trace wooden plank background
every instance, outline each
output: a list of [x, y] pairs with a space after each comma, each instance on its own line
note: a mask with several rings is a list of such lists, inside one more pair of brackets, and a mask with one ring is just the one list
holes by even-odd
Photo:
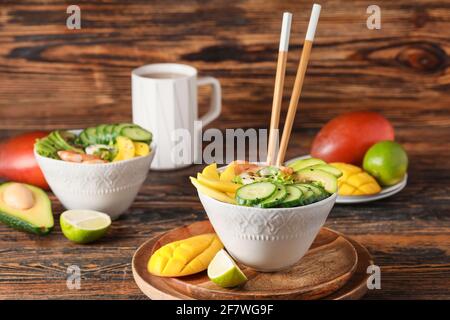
[[[288, 10], [294, 13], [284, 104], [285, 111], [292, 86], [312, 3], [308, 1], [288, 0], [195, 1], [191, 0], [125, 1], [0, 0], [0, 137], [31, 129], [78, 128], [105, 122], [129, 121], [131, 117], [130, 71], [135, 67], [153, 62], [182, 62], [198, 67], [201, 75], [215, 76], [221, 81], [223, 90], [223, 114], [210, 125], [221, 129], [244, 127], [265, 128], [269, 122], [282, 11]], [[409, 185], [402, 193], [385, 201], [355, 206], [336, 206], [326, 225], [354, 237], [369, 248], [382, 270], [382, 290], [371, 291], [367, 298], [450, 298], [450, 221], [449, 217], [450, 107], [450, 1], [376, 1], [382, 11], [382, 30], [368, 30], [366, 25], [368, 1], [321, 0], [323, 8], [304, 87], [288, 158], [308, 152], [312, 137], [323, 124], [335, 115], [352, 110], [372, 110], [382, 112], [396, 126], [396, 139], [404, 145], [411, 158]], [[205, 217], [195, 192], [186, 182], [188, 176], [199, 170], [198, 166], [175, 172], [150, 174], [136, 201], [124, 218], [115, 223], [109, 236], [94, 246], [78, 246], [66, 242], [58, 227], [49, 237], [43, 238], [13, 231], [0, 225], [0, 298], [143, 298], [132, 279], [130, 264], [131, 255], [138, 245], [154, 234]], [[69, 291], [65, 288], [66, 269], [69, 264], [80, 264], [83, 270], [82, 290]], [[82, 30], [67, 30], [66, 25], [66, 7], [74, 3], [81, 7]], [[55, 214], [63, 211], [59, 202], [53, 197]], [[201, 92], [203, 105], [208, 92]]]

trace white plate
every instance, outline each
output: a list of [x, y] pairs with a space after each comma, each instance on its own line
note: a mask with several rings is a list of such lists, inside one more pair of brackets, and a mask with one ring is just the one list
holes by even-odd
[[[406, 173], [403, 180], [396, 184], [390, 187], [382, 188], [381, 192], [373, 195], [361, 196], [341, 196], [339, 194], [336, 200], [336, 203], [348, 204], [353, 203], [362, 203], [374, 201], [389, 197], [401, 191], [407, 184], [407, 179], [408, 177]], [[303, 156], [297, 157], [290, 160], [286, 161], [286, 165], [293, 162], [297, 160], [309, 158], [312, 157], [309, 155], [305, 155]]]

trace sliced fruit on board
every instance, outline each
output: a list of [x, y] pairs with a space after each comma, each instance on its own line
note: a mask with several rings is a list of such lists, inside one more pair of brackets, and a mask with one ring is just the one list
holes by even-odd
[[206, 270], [209, 264], [219, 250], [223, 249], [223, 245], [215, 233], [209, 233], [169, 243], [163, 246], [153, 253], [148, 262], [147, 269], [151, 274], [164, 277], [174, 277], [185, 276], [197, 273]]
[[310, 168], [306, 168], [299, 171], [297, 173], [296, 181], [301, 182], [317, 182], [321, 184], [326, 191], [332, 194], [337, 191], [337, 178], [333, 175], [327, 172], [317, 169]]
[[209, 187], [217, 190], [222, 192], [226, 192], [235, 193], [237, 189], [239, 189], [240, 185], [230, 182], [222, 181], [218, 180], [209, 178], [198, 172], [197, 176], [197, 180], [203, 184]]
[[207, 274], [210, 280], [221, 287], [226, 288], [230, 288], [238, 286], [246, 282], [248, 279], [238, 266], [230, 256], [223, 248], [215, 255], [208, 267]]
[[193, 177], [190, 177], [191, 183], [196, 187], [199, 192], [204, 194], [216, 200], [232, 204], [236, 204], [236, 203], [235, 199], [231, 198], [226, 194], [222, 192], [218, 191], [203, 184]]
[[212, 163], [204, 168], [201, 174], [207, 178], [215, 180], [219, 180], [219, 175], [217, 169], [217, 165], [216, 163]]
[[[51, 203], [46, 193], [39, 188], [31, 185], [13, 182], [8, 182], [0, 185], [0, 221], [1, 221], [10, 226], [17, 229], [41, 235], [48, 234], [52, 229], [54, 225], [54, 221], [51, 207]], [[28, 192], [32, 199], [31, 206], [23, 207], [19, 205], [21, 201], [18, 197], [23, 198]], [[17, 196], [19, 192], [22, 196]]]
[[90, 210], [69, 210], [62, 213], [60, 217], [60, 223], [62, 231], [66, 238], [76, 243], [85, 244], [98, 240], [106, 234], [111, 224], [111, 218], [106, 214], [101, 212]]

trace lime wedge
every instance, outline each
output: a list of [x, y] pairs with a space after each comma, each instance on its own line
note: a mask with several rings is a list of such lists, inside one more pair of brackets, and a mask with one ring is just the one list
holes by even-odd
[[89, 243], [99, 239], [105, 235], [111, 224], [110, 216], [101, 212], [89, 210], [69, 210], [62, 213], [60, 217], [60, 223], [63, 234], [70, 240], [77, 243]]
[[207, 273], [210, 280], [216, 284], [222, 287], [227, 288], [234, 287], [242, 284], [246, 282], [247, 278], [237, 265], [225, 250], [222, 249], [218, 252], [210, 263], [208, 267]]

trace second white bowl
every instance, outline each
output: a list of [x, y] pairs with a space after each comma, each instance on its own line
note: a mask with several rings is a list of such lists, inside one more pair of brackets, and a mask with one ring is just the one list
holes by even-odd
[[52, 191], [61, 202], [66, 209], [88, 209], [107, 213], [113, 220], [117, 218], [130, 207], [147, 176], [153, 158], [155, 153], [155, 146], [151, 145], [151, 154], [122, 161], [100, 164], [88, 164], [68, 162], [53, 159], [41, 156], [35, 152], [35, 157]]

